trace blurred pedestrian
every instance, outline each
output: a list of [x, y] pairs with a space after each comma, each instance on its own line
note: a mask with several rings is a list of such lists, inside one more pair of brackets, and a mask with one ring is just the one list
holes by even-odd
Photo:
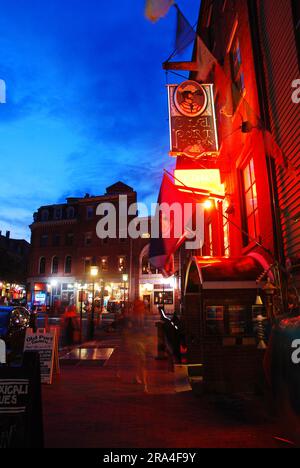
[[135, 301], [132, 308], [125, 308], [122, 317], [118, 322], [122, 335], [122, 345], [133, 365], [135, 374], [134, 381], [136, 383], [143, 386], [144, 392], [148, 393], [146, 362], [146, 339], [144, 331], [144, 327], [142, 311], [145, 309], [142, 302], [143, 309], [141, 308], [139, 304]]

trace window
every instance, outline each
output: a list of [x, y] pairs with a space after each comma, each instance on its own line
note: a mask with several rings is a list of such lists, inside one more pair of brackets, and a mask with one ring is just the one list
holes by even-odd
[[92, 243], [92, 233], [86, 233], [84, 239], [84, 245], [86, 246], [90, 246]]
[[39, 266], [39, 274], [45, 274], [46, 270], [46, 259], [47, 258], [43, 257], [40, 259]]
[[48, 235], [44, 234], [42, 236], [41, 234], [40, 241], [40, 247], [47, 247], [48, 243]]
[[58, 234], [54, 234], [53, 239], [53, 246], [55, 247], [59, 247], [60, 245], [60, 235]]
[[228, 218], [228, 213], [227, 211], [229, 207], [228, 201], [224, 201], [222, 204], [223, 231], [224, 245], [224, 256], [229, 257], [230, 257], [230, 224]]
[[73, 219], [75, 216], [75, 211], [74, 207], [68, 207], [67, 210], [67, 219]]
[[296, 46], [298, 51], [299, 67], [300, 65], [300, 4], [299, 0], [292, 0], [292, 8], [294, 23], [295, 30]]
[[232, 81], [233, 82], [232, 89], [233, 109], [233, 113], [235, 112], [245, 91], [244, 72], [243, 74], [242, 59], [239, 39], [236, 37], [233, 42], [230, 52], [231, 71]]
[[145, 275], [149, 274], [150, 269], [149, 266], [149, 261], [148, 256], [144, 256], [142, 260], [142, 274]]
[[85, 259], [84, 262], [84, 272], [87, 274], [91, 273], [90, 272], [91, 263], [91, 259]]
[[57, 274], [59, 269], [59, 259], [58, 257], [54, 257], [52, 261], [52, 274]]
[[213, 247], [213, 234], [212, 223], [209, 223], [208, 226], [208, 240], [209, 252], [209, 256], [213, 257], [214, 252]]
[[124, 272], [126, 271], [126, 257], [122, 256], [123, 257], [119, 257], [118, 262], [118, 267], [119, 271], [123, 273]]
[[108, 271], [108, 258], [106, 257], [102, 257], [101, 260], [101, 270], [104, 271]]
[[154, 304], [157, 305], [172, 305], [173, 303], [173, 295], [174, 297], [173, 291], [155, 291], [154, 294]]
[[62, 209], [60, 208], [55, 208], [54, 211], [54, 219], [56, 220], [60, 220], [62, 216]]
[[88, 207], [87, 207], [86, 211], [86, 215], [87, 219], [92, 219], [94, 216], [94, 208], [90, 206]]
[[66, 274], [70, 274], [72, 271], [72, 258], [71, 256], [67, 256], [65, 262], [65, 272]]
[[161, 274], [161, 271], [157, 269], [153, 266], [151, 264], [149, 261], [149, 256], [147, 255], [145, 255], [142, 260], [142, 274], [145, 275], [152, 274], [154, 275]]
[[66, 236], [65, 242], [66, 246], [73, 246], [74, 242], [74, 234], [72, 233], [67, 233]]
[[242, 172], [242, 177], [244, 201], [244, 211], [245, 229], [248, 233], [248, 237], [245, 241], [245, 245], [249, 244], [252, 239], [257, 239], [260, 235], [258, 214], [257, 191], [256, 180], [254, 168], [254, 162], [252, 158]]
[[42, 222], [45, 222], [49, 220], [49, 211], [47, 210], [43, 210], [41, 214], [41, 218]]

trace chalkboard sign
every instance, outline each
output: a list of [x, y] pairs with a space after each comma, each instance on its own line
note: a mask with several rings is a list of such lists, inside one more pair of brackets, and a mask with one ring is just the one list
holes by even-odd
[[24, 351], [35, 351], [39, 353], [40, 359], [41, 379], [41, 383], [52, 384], [54, 372], [59, 374], [58, 343], [56, 329], [52, 329], [48, 332], [44, 329], [39, 329], [35, 334], [31, 329], [27, 329], [26, 334], [24, 346]]
[[0, 448], [43, 448], [43, 427], [40, 374], [39, 357], [38, 353], [29, 352], [24, 354], [23, 366], [16, 368], [5, 366], [0, 366]]

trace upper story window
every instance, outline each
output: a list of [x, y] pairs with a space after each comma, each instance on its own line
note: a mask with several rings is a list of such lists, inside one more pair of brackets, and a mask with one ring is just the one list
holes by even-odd
[[90, 246], [92, 243], [92, 233], [86, 233], [84, 237], [84, 245], [86, 246]]
[[42, 236], [41, 234], [40, 241], [40, 247], [47, 247], [48, 243], [48, 236], [47, 234], [43, 234]]
[[242, 171], [242, 181], [244, 204], [245, 209], [244, 215], [244, 219], [245, 229], [248, 234], [248, 238], [244, 240], [246, 245], [250, 243], [254, 239], [258, 239], [260, 233], [258, 212], [257, 193], [257, 189], [255, 172], [254, 167], [254, 161], [252, 157]]
[[47, 210], [42, 210], [41, 215], [41, 221], [44, 222], [48, 221], [49, 219], [49, 211]]
[[54, 234], [53, 239], [53, 245], [54, 247], [58, 247], [60, 246], [60, 242], [61, 238], [59, 234]]
[[70, 274], [72, 271], [72, 258], [71, 256], [67, 256], [65, 260], [65, 272], [66, 274]]
[[87, 207], [86, 211], [86, 215], [87, 219], [92, 219], [94, 216], [94, 207], [90, 206], [88, 207]]
[[90, 258], [86, 258], [84, 261], [84, 272], [87, 274], [91, 273], [90, 272], [90, 270], [92, 263]]
[[62, 208], [58, 207], [60, 208], [55, 208], [54, 211], [54, 220], [60, 220], [62, 217]]
[[233, 84], [232, 88], [233, 110], [235, 112], [240, 102], [245, 90], [245, 82], [244, 78], [242, 58], [239, 38], [235, 35], [230, 51], [231, 75]]
[[39, 266], [39, 274], [45, 274], [46, 270], [46, 259], [47, 258], [43, 257], [40, 259]]
[[53, 256], [52, 265], [52, 274], [57, 274], [59, 269], [59, 258], [55, 256], [54, 258]]
[[75, 211], [74, 207], [68, 207], [67, 210], [67, 219], [73, 219], [75, 216]]

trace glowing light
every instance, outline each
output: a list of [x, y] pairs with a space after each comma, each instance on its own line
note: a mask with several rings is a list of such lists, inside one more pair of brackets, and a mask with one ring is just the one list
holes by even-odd
[[221, 196], [225, 196], [225, 189], [224, 184], [221, 183], [221, 177], [219, 169], [201, 169], [197, 170], [193, 169], [191, 170], [176, 170], [174, 174], [176, 178], [174, 183], [179, 187], [184, 185], [189, 188], [204, 190], [212, 194]]
[[206, 210], [208, 210], [212, 209], [213, 205], [212, 201], [210, 200], [206, 200], [203, 205]]
[[90, 274], [93, 278], [94, 277], [98, 276], [99, 270], [98, 266], [91, 266], [90, 270]]

